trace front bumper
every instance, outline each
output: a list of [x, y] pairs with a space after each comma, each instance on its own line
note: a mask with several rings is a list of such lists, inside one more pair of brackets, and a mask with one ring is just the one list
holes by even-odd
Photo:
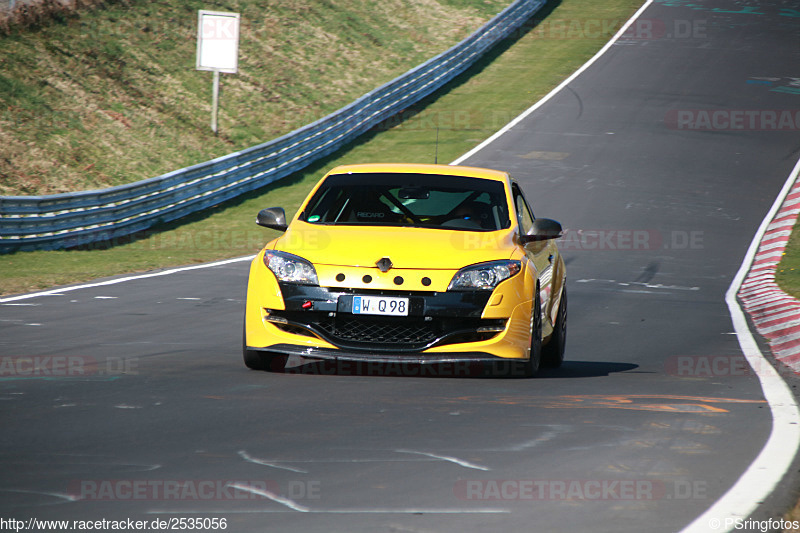
[[279, 284], [286, 309], [264, 309], [263, 320], [286, 333], [320, 338], [339, 349], [353, 352], [416, 353], [433, 347], [482, 341], [489, 339], [505, 329], [507, 320], [480, 318], [490, 296], [486, 291], [454, 292], [438, 293], [434, 292], [376, 291], [358, 290], [359, 295], [378, 295], [409, 298], [408, 316], [354, 315], [353, 310], [354, 291], [288, 284]]
[[[505, 358], [526, 359], [530, 340], [530, 302], [520, 302], [508, 308], [508, 303], [518, 299], [507, 293], [504, 299], [489, 291], [410, 291], [331, 288], [280, 283], [274, 287], [279, 298], [261, 298], [265, 290], [252, 283], [248, 288], [246, 338], [247, 349], [289, 354], [294, 351], [285, 346], [295, 346], [299, 351], [311, 349], [319, 357], [342, 358], [349, 354], [350, 360], [377, 360], [395, 355], [403, 362], [415, 354], [422, 361], [435, 360], [443, 354], [458, 354], [458, 360]], [[409, 299], [409, 315], [404, 317], [361, 315], [353, 315], [353, 299], [355, 295], [401, 296]]]

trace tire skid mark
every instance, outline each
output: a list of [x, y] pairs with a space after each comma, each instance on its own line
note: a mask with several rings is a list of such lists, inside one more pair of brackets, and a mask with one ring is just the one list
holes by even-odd
[[308, 472], [304, 470], [292, 467], [279, 465], [272, 462], [266, 461], [262, 459], [255, 458], [250, 456], [246, 451], [242, 450], [237, 453], [244, 460], [251, 463], [278, 469], [285, 470], [297, 473], [307, 474]]
[[294, 511], [301, 512], [309, 512], [310, 509], [297, 503], [292, 500], [275, 494], [269, 491], [254, 487], [241, 483], [230, 483], [228, 486], [235, 489], [253, 494], [258, 495], [282, 505]]
[[426, 452], [410, 450], [399, 449], [395, 452], [400, 453], [417, 454], [453, 463], [463, 467], [473, 469], [485, 471], [490, 471], [490, 468], [474, 464], [464, 460], [453, 457], [434, 454]]

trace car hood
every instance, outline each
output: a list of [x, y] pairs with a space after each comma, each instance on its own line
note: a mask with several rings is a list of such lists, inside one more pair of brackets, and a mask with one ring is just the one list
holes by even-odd
[[344, 226], [321, 226], [295, 221], [285, 233], [274, 242], [274, 249], [291, 253], [302, 257], [315, 264], [363, 267], [375, 267], [377, 261], [385, 257], [390, 259], [394, 268], [425, 269], [458, 269], [468, 265], [485, 261], [510, 258], [514, 249], [513, 230], [485, 232], [458, 231], [407, 227], [399, 228]]

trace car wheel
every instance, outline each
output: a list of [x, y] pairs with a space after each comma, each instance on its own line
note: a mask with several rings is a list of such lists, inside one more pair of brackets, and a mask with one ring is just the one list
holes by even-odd
[[566, 285], [564, 285], [560, 304], [553, 333], [549, 342], [543, 349], [542, 356], [542, 365], [551, 368], [559, 368], [562, 364], [564, 359], [567, 325], [567, 292]]
[[281, 354], [274, 354], [267, 352], [263, 352], [252, 350], [247, 350], [246, 347], [243, 351], [244, 362], [247, 367], [253, 370], [267, 370], [273, 372], [284, 372], [288, 356]]
[[246, 325], [243, 326], [242, 343], [242, 348], [244, 364], [249, 368], [255, 370], [267, 370], [267, 362], [266, 358], [262, 356], [260, 352], [253, 350], [248, 350], [246, 342]]
[[248, 349], [246, 343], [246, 326], [243, 327], [242, 344], [243, 358], [245, 366], [253, 370], [267, 370], [275, 372], [282, 372], [285, 368], [288, 357], [282, 354], [276, 354]]
[[542, 322], [541, 303], [538, 289], [534, 299], [531, 317], [531, 342], [529, 359], [525, 363], [523, 367], [524, 377], [534, 377], [538, 371], [542, 354]]
[[243, 357], [245, 365], [249, 368], [253, 370], [267, 370], [267, 365], [264, 357], [261, 356], [260, 352], [244, 349], [243, 352]]

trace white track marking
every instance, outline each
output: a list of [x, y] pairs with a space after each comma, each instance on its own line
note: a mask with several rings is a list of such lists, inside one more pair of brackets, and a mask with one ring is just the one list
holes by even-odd
[[113, 285], [129, 281], [165, 276], [181, 272], [209, 268], [244, 261], [251, 261], [255, 256], [250, 256], [242, 257], [214, 262], [205, 264], [177, 268], [156, 272], [117, 278], [101, 282], [91, 283], [38, 292], [4, 298], [0, 298], [0, 304], [38, 297], [60, 295], [64, 293], [83, 289]]
[[772, 431], [761, 452], [733, 486], [705, 512], [684, 529], [682, 533], [708, 532], [710, 526], [720, 524], [716, 531], [731, 531], [735, 526], [732, 520], [748, 518], [772, 492], [789, 469], [800, 446], [800, 412], [794, 396], [780, 375], [762, 354], [749, 328], [744, 313], [737, 300], [737, 293], [750, 268], [762, 238], [800, 173], [800, 160], [795, 167], [755, 235], [743, 262], [726, 294], [726, 301], [741, 348], [761, 384], [764, 396], [770, 406], [773, 419]]
[[633, 23], [653, 2], [653, 0], [647, 0], [643, 6], [626, 22], [604, 47], [570, 76], [545, 96], [490, 137], [469, 151], [452, 162], [451, 165], [458, 165], [492, 143], [547, 102], [587, 69], [610, 49], [625, 33]]

